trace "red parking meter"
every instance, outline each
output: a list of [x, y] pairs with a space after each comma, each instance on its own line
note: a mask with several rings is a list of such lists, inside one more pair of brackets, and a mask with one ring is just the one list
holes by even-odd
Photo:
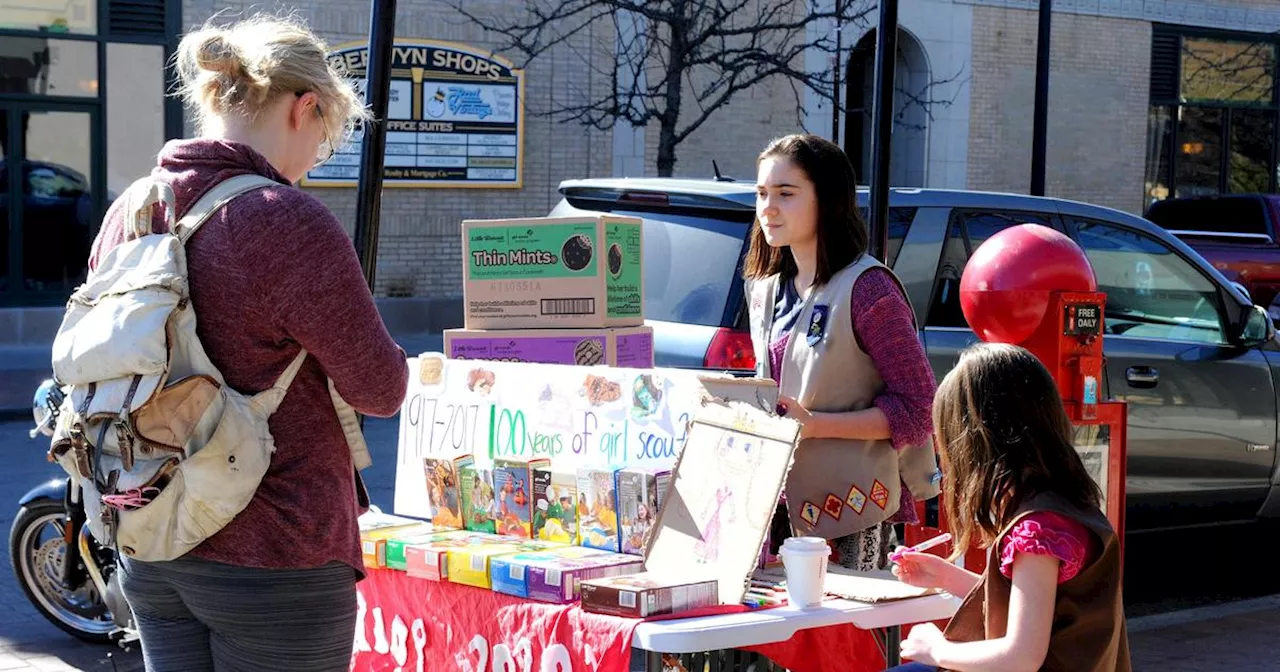
[[[1065, 235], [1042, 225], [1024, 224], [996, 233], [975, 250], [966, 266], [960, 285], [961, 308], [971, 328], [982, 341], [1016, 344], [1034, 353], [1055, 377], [1069, 418], [1076, 429], [1076, 447], [1104, 495], [1103, 509], [1115, 529], [1123, 547], [1127, 408], [1124, 402], [1102, 400], [1104, 293], [1098, 292], [1094, 272], [1083, 251]], [[908, 526], [905, 536], [909, 546], [946, 531], [945, 512], [940, 512], [938, 526]], [[980, 573], [985, 566], [985, 552], [977, 547], [965, 551], [964, 567]], [[937, 550], [939, 554], [950, 554], [950, 548]]]

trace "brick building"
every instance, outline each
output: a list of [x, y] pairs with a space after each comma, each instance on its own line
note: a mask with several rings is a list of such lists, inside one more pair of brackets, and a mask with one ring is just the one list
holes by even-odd
[[[1047, 179], [1049, 193], [1139, 213], [1151, 199], [1173, 194], [1276, 189], [1277, 54], [1280, 7], [1272, 0], [1058, 0], [1055, 4]], [[165, 97], [163, 65], [183, 29], [258, 6], [229, 0], [74, 0], [52, 3], [0, 0], [0, 135], [7, 157], [33, 160], [30, 178], [6, 171], [5, 194], [47, 190], [48, 199], [6, 198], [0, 208], [0, 306], [58, 306], [83, 274], [83, 252], [98, 216], [116, 193], [149, 167], [161, 141], [193, 132], [176, 101]], [[406, 51], [395, 75], [404, 80], [402, 105], [426, 125], [396, 127], [398, 174], [422, 179], [390, 179], [383, 198], [378, 295], [452, 298], [460, 295], [460, 219], [545, 214], [558, 201], [557, 184], [572, 177], [656, 175], [657, 129], [620, 125], [606, 132], [557, 122], [538, 113], [615, 86], [609, 77], [587, 64], [608, 62], [617, 42], [612, 24], [584, 32], [529, 66], [520, 77], [504, 69], [502, 57], [485, 58], [495, 44], [483, 31], [450, 14], [443, 0], [400, 0], [396, 45], [428, 45], [487, 62], [498, 79], [457, 71], [455, 80], [484, 90], [462, 108], [483, 110], [470, 141], [458, 139], [467, 122], [431, 99], [431, 68]], [[901, 5], [898, 66], [900, 119], [894, 133], [893, 184], [906, 186], [1026, 192], [1029, 182], [1036, 31], [1036, 0], [911, 0]], [[725, 174], [751, 180], [755, 155], [771, 137], [803, 129], [840, 138], [864, 177], [868, 161], [875, 13], [860, 24], [840, 27], [844, 48], [842, 81], [848, 112], [834, 118], [830, 105], [810, 91], [797, 102], [788, 83], [772, 80], [742, 93], [678, 147], [676, 176], [709, 177], [714, 159]], [[298, 0], [292, 6], [333, 45], [350, 45], [368, 38], [368, 3]], [[357, 189], [316, 177], [304, 183], [352, 228]], [[0, 309], [0, 341], [31, 333], [31, 319]], [[467, 6], [479, 13], [523, 5], [509, 0], [479, 0]], [[358, 153], [334, 161], [330, 175], [352, 174]], [[811, 69], [820, 69], [830, 56], [815, 53], [804, 60]], [[509, 98], [518, 90], [516, 107], [496, 112]]]

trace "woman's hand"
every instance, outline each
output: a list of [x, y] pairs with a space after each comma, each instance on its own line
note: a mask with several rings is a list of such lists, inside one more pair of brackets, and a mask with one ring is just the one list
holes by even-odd
[[813, 438], [813, 414], [794, 398], [784, 395], [780, 395], [777, 404], [779, 415], [792, 419], [801, 425], [800, 438]]
[[[927, 553], [914, 553], [910, 552], [902, 555], [896, 562], [891, 571], [902, 583], [922, 588], [938, 588], [945, 589], [955, 566], [942, 557]], [[902, 550], [902, 546], [895, 550]]]
[[938, 648], [946, 643], [943, 633], [931, 621], [913, 626], [907, 638], [901, 642], [900, 652], [903, 658], [926, 665], [935, 666], [939, 665], [935, 653]]

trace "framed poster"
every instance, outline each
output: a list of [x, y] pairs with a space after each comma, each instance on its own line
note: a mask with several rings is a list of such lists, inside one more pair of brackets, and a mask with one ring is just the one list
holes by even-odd
[[[395, 39], [392, 55], [383, 183], [387, 188], [424, 187], [518, 188], [522, 187], [524, 71], [515, 69], [511, 62], [477, 48], [450, 42], [415, 39]], [[309, 171], [301, 185], [313, 187], [356, 187], [364, 137], [358, 132], [324, 164]], [[356, 81], [361, 95], [365, 94], [369, 56], [366, 42], [353, 42], [336, 45], [328, 58], [338, 71]]]

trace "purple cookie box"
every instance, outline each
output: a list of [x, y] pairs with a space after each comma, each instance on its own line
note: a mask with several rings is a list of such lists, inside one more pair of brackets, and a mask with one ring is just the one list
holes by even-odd
[[527, 568], [528, 598], [544, 602], [561, 603], [573, 602], [579, 600], [579, 584], [584, 580], [632, 574], [644, 571], [643, 558], [610, 553], [580, 558], [568, 558], [531, 564]]

